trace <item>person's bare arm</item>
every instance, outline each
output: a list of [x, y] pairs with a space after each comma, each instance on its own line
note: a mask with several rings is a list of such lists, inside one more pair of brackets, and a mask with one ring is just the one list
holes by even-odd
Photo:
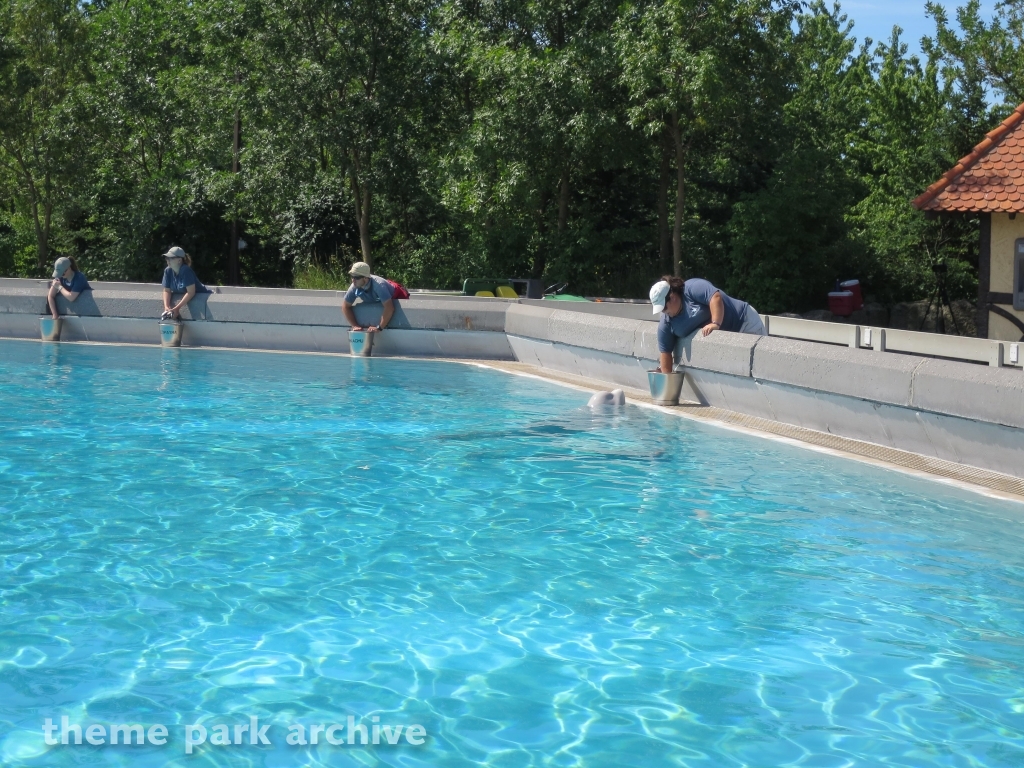
[[353, 305], [343, 300], [342, 309], [343, 314], [350, 325], [352, 331], [360, 331], [364, 329], [357, 322], [353, 309]]
[[377, 327], [378, 330], [383, 330], [388, 326], [394, 313], [394, 301], [390, 299], [383, 302], [382, 318]]
[[671, 373], [673, 370], [673, 354], [669, 352], [667, 353], [660, 353], [660, 369], [662, 373]]
[[68, 302], [74, 302], [80, 294], [80, 292], [72, 292], [63, 287], [59, 280], [56, 278], [52, 280], [47, 296], [47, 301], [51, 314], [54, 319], [58, 318], [59, 314], [56, 303], [56, 295], [63, 295]]
[[80, 294], [80, 292], [72, 292], [67, 289], [61, 284], [59, 280], [55, 279], [51, 283], [50, 295], [54, 296], [58, 294], [62, 295], [67, 300], [70, 302], [74, 302]]
[[725, 305], [720, 292], [716, 292], [712, 297], [709, 304], [709, 308], [711, 315], [711, 322], [704, 326], [702, 330], [702, 335], [707, 336], [715, 330], [721, 329], [721, 325], [724, 319], [724, 311]]
[[56, 296], [61, 287], [60, 282], [55, 278], [51, 283], [47, 296], [47, 301], [52, 317], [56, 320], [59, 316], [56, 303]]

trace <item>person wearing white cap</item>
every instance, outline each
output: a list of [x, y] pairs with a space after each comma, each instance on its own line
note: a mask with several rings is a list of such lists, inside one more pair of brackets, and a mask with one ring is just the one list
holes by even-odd
[[[342, 310], [353, 331], [381, 331], [387, 328], [395, 311], [394, 299], [409, 298], [408, 291], [399, 284], [372, 274], [369, 265], [364, 262], [355, 262], [349, 272], [352, 282], [343, 299]], [[357, 300], [366, 303], [382, 303], [382, 316], [377, 326], [364, 327], [358, 323], [353, 307]]]
[[666, 276], [651, 288], [650, 297], [654, 314], [662, 313], [658, 331], [658, 342], [661, 372], [668, 373], [673, 370], [673, 353], [677, 339], [686, 337], [700, 329], [703, 336], [719, 330], [760, 335], [765, 335], [766, 331], [759, 315], [748, 303], [732, 298], [706, 280], [697, 278], [684, 281], [678, 277]]
[[47, 297], [47, 305], [54, 320], [59, 319], [59, 314], [56, 301], [57, 294], [61, 295], [69, 302], [73, 302], [77, 299], [81, 292], [90, 288], [85, 275], [79, 271], [75, 260], [70, 257], [61, 257], [56, 260], [52, 276], [52, 280]]
[[[164, 255], [167, 265], [164, 271], [162, 280], [164, 312], [161, 316], [161, 320], [172, 319], [180, 319], [180, 310], [187, 305], [197, 293], [207, 293], [211, 292], [198, 279], [191, 266], [191, 257], [181, 248], [176, 246], [170, 248]], [[182, 294], [182, 298], [175, 304], [173, 300], [174, 294]]]

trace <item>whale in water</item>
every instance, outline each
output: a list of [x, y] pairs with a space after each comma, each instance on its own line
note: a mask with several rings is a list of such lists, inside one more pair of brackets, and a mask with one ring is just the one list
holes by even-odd
[[625, 396], [623, 390], [619, 389], [614, 390], [598, 392], [593, 395], [588, 402], [588, 406], [593, 407], [609, 405], [616, 406], [625, 405]]

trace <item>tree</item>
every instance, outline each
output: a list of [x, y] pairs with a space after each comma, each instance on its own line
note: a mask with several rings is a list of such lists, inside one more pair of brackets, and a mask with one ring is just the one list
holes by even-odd
[[629, 121], [653, 138], [669, 135], [676, 167], [675, 209], [672, 236], [673, 272], [679, 276], [683, 267], [682, 232], [686, 206], [687, 165], [691, 148], [700, 137], [722, 129], [729, 117], [746, 110], [741, 100], [745, 92], [743, 81], [753, 73], [747, 65], [751, 51], [759, 51], [762, 33], [769, 24], [773, 11], [771, 3], [758, 0], [649, 0], [628, 5], [616, 28], [616, 48], [622, 68], [622, 79], [630, 94]]
[[868, 66], [866, 50], [854, 55], [855, 42], [850, 36], [851, 26], [835, 5], [831, 10], [818, 1], [797, 18], [797, 34], [789, 40], [792, 84], [781, 112], [769, 174], [760, 188], [743, 194], [735, 206], [729, 223], [732, 272], [728, 288], [765, 312], [802, 311], [817, 308], [837, 277], [854, 276], [863, 251], [851, 238], [846, 217], [847, 210], [867, 193], [848, 154], [856, 127], [866, 119], [863, 70]]
[[344, 186], [350, 194], [359, 235], [362, 260], [373, 264], [373, 212], [375, 192], [385, 182], [386, 166], [382, 159], [412, 126], [422, 83], [422, 60], [426, 37], [425, 6], [416, 0], [341, 0], [267, 0], [266, 29], [256, 40], [262, 58], [253, 60], [263, 106], [270, 109], [276, 118], [262, 138], [304, 178], [320, 177], [327, 186]]
[[977, 219], [928, 219], [908, 203], [967, 153], [986, 131], [982, 84], [970, 71], [939, 67], [938, 50], [926, 44], [927, 60], [923, 63], [915, 56], [907, 56], [907, 47], [900, 39], [900, 28], [895, 28], [889, 41], [878, 46], [868, 71], [863, 72], [865, 116], [853, 133], [851, 154], [868, 194], [852, 205], [847, 216], [857, 238], [866, 245], [875, 261], [873, 280], [889, 301], [924, 297], [936, 283], [932, 267], [943, 263], [949, 270], [948, 284], [954, 297], [968, 298], [976, 294]]
[[452, 93], [464, 104], [465, 116], [442, 163], [447, 176], [446, 199], [451, 208], [469, 215], [475, 240], [503, 270], [554, 280], [575, 280], [587, 270], [585, 237], [574, 210], [591, 202], [580, 191], [587, 186], [587, 177], [619, 165], [624, 135], [616, 113], [621, 103], [615, 61], [607, 55], [617, 6], [607, 0], [528, 0], [493, 6], [448, 4], [435, 42], [456, 64]]
[[986, 84], [1014, 106], [1024, 101], [1024, 3], [1019, 0], [1007, 0], [996, 5], [993, 19], [987, 23], [981, 16], [980, 0], [971, 0], [957, 11], [957, 19], [962, 32], [959, 36], [949, 24], [948, 15], [943, 7], [933, 2], [926, 3], [927, 12], [936, 21], [936, 37], [928, 42], [928, 50], [971, 80], [984, 78]]
[[81, 155], [81, 137], [75, 118], [75, 95], [79, 86], [89, 78], [87, 63], [88, 20], [78, 3], [73, 0], [11, 0], [9, 15], [0, 18], [0, 160], [20, 186], [22, 200], [26, 201], [36, 240], [37, 268], [42, 270], [49, 260], [55, 211], [65, 199]]

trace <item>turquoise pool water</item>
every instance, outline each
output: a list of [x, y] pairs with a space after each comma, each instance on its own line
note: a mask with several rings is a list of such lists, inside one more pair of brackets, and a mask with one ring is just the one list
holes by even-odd
[[[1024, 507], [635, 407], [591, 413], [584, 393], [472, 366], [438, 362], [0, 342], [0, 763], [9, 766], [632, 766], [1021, 766], [1024, 757]], [[423, 746], [287, 745], [288, 724], [344, 722], [350, 714], [363, 723], [422, 724], [428, 735]], [[64, 715], [73, 724], [167, 724], [166, 746], [44, 746], [41, 726]], [[183, 725], [246, 724], [250, 716], [270, 724], [269, 745], [184, 748]]]

